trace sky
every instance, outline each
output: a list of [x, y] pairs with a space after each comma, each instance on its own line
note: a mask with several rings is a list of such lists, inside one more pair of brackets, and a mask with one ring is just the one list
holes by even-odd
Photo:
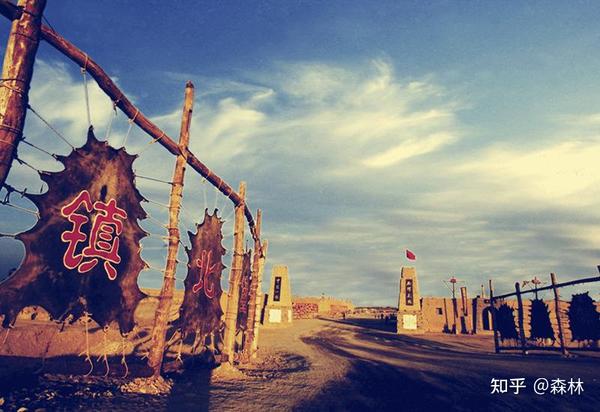
[[[52, 27], [96, 60], [141, 110], [173, 137], [178, 136], [185, 81], [192, 80], [197, 88], [190, 148], [200, 159], [235, 188], [242, 179], [247, 182], [249, 207], [263, 209], [263, 238], [270, 240], [265, 284], [275, 263], [289, 266], [293, 294], [347, 298], [359, 305], [396, 305], [401, 266], [415, 265], [422, 295], [448, 295], [444, 281], [455, 275], [473, 296], [492, 278], [498, 293], [513, 291], [515, 282], [538, 277], [546, 282], [554, 271], [560, 281], [596, 275], [600, 257], [600, 26], [600, 3], [589, 1], [492, 2], [474, 1], [144, 1], [86, 2], [67, 0], [49, 3], [44, 14]], [[77, 146], [83, 144], [87, 125], [83, 81], [78, 67], [44, 42], [39, 49], [30, 98], [31, 105]], [[174, 160], [137, 127], [131, 127], [122, 113], [113, 116], [110, 100], [90, 81], [90, 111], [97, 135], [119, 148], [127, 134], [126, 147], [130, 153], [145, 152], [134, 164], [137, 174], [170, 180]], [[232, 205], [188, 168], [181, 229], [192, 229], [207, 207], [218, 207], [226, 220], [224, 246], [232, 249]], [[70, 149], [29, 113], [25, 133], [31, 139], [53, 153], [67, 154]], [[3, 206], [0, 210], [0, 233], [14, 233], [31, 227], [35, 217]], [[0, 238], [0, 274], [18, 265], [23, 253], [19, 242]], [[164, 268], [165, 248], [158, 236], [144, 239], [142, 256], [155, 269]], [[34, 171], [17, 164], [7, 180], [15, 186], [39, 191], [42, 185]], [[31, 148], [20, 148], [20, 156], [39, 169], [58, 171], [61, 167], [50, 157]], [[137, 180], [143, 196], [167, 204], [169, 187], [157, 182]], [[154, 220], [141, 222], [146, 231], [159, 235], [167, 213], [154, 203], [143, 204]], [[153, 268], [140, 274], [140, 285], [160, 287], [162, 274]], [[5, 45], [10, 23], [0, 21], [0, 44]], [[418, 260], [409, 263], [404, 256], [405, 248], [414, 252]], [[26, 200], [15, 200], [21, 206], [35, 209]], [[227, 284], [228, 270], [223, 272], [223, 286]], [[231, 267], [230, 252], [223, 263]], [[597, 300], [599, 287], [590, 289]], [[186, 273], [180, 264], [179, 279]]]

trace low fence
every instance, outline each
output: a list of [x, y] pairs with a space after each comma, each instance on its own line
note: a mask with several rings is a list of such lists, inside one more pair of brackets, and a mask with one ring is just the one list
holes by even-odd
[[[598, 344], [600, 337], [600, 316], [597, 305], [588, 293], [573, 294], [571, 302], [560, 300], [560, 289], [570, 286], [596, 282], [600, 282], [600, 276], [583, 278], [558, 284], [555, 273], [550, 273], [550, 285], [522, 291], [520, 282], [515, 283], [515, 292], [494, 296], [492, 280], [489, 281], [490, 297], [490, 310], [492, 317], [495, 350], [497, 354], [503, 351], [521, 351], [524, 355], [533, 350], [550, 351], [559, 351], [566, 355], [571, 351], [600, 351]], [[538, 298], [538, 294], [552, 290], [553, 298], [547, 302]], [[534, 298], [529, 302], [523, 303], [523, 295], [534, 294]], [[527, 309], [530, 314], [527, 325], [525, 315]], [[575, 346], [566, 342], [579, 342]], [[514, 313], [516, 309], [516, 323]]]

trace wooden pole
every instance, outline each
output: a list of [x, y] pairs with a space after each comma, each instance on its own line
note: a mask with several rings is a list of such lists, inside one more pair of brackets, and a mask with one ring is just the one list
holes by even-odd
[[518, 321], [519, 333], [521, 344], [522, 351], [524, 355], [527, 354], [526, 343], [525, 333], [524, 328], [524, 319], [523, 306], [519, 282], [516, 282], [515, 285], [516, 294], [518, 306]]
[[13, 20], [5, 51], [0, 84], [0, 188], [4, 185], [14, 158], [16, 154], [16, 149], [23, 134], [28, 103], [28, 97], [35, 59], [39, 43], [42, 16], [47, 0], [19, 0], [18, 5], [23, 11], [17, 19]]
[[[262, 255], [262, 246], [260, 240], [256, 239], [254, 242], [254, 252], [252, 266], [252, 277], [249, 294], [249, 302], [247, 323], [246, 327], [244, 345], [244, 360], [247, 360], [251, 357], [253, 344], [255, 333], [255, 326], [256, 310], [258, 294], [259, 281], [258, 276], [259, 266], [259, 262]], [[260, 238], [262, 221], [262, 211], [258, 208], [256, 216], [256, 232], [258, 237]]]
[[464, 286], [460, 288], [461, 296], [461, 302], [463, 310], [463, 314], [464, 316], [468, 316], [468, 303], [467, 288], [468, 287]]
[[457, 323], [458, 311], [457, 302], [455, 290], [455, 282], [453, 282], [452, 285], [452, 294], [453, 314], [453, 324], [452, 333], [457, 335], [458, 331]]
[[251, 351], [251, 357], [256, 359], [258, 348], [259, 337], [260, 327], [260, 322], [263, 300], [264, 302], [263, 295], [261, 292], [265, 263], [267, 257], [268, 251], [268, 241], [264, 240], [262, 245], [261, 256], [259, 260], [259, 264], [257, 276], [258, 280], [255, 311], [254, 337], [252, 342]]
[[243, 202], [235, 208], [234, 235], [234, 246], [231, 271], [230, 272], [227, 305], [225, 316], [225, 325], [223, 355], [222, 362], [227, 362], [232, 365], [234, 361], [235, 347], [236, 328], [239, 300], [239, 290], [242, 273], [242, 269], [244, 250], [244, 213], [246, 189], [246, 182], [241, 182], [239, 188], [239, 194]]
[[496, 310], [494, 302], [494, 295], [492, 281], [490, 278], [489, 283], [490, 306], [490, 310], [492, 318], [492, 325], [494, 337], [494, 344], [496, 353], [500, 353], [500, 349], [498, 332], [497, 327]]
[[[47, 26], [41, 24], [41, 38], [68, 58], [76, 63], [81, 67], [85, 67], [87, 72], [94, 78], [98, 85], [125, 115], [161, 145], [174, 155], [179, 156], [182, 152], [190, 166], [233, 202], [234, 206], [239, 206], [242, 202], [240, 195], [233, 190], [230, 186], [203, 163], [187, 148], [183, 152], [177, 143], [154, 123], [143, 114], [124, 94], [106, 73], [91, 57]], [[6, 0], [0, 0], [0, 14], [11, 20], [19, 19], [23, 13], [17, 6]], [[245, 201], [244, 204], [244, 214], [248, 222], [252, 236], [256, 239], [254, 219]]]
[[[169, 224], [168, 228], [169, 236], [167, 258], [163, 284], [155, 317], [154, 327], [152, 332], [150, 353], [148, 359], [148, 364], [153, 370], [154, 376], [160, 375], [165, 346], [167, 330], [175, 286], [175, 278], [178, 250], [180, 241], [179, 222], [179, 216], [183, 191], [186, 160], [184, 155], [180, 153], [177, 157], [173, 176], [169, 207]], [[186, 153], [189, 142], [189, 132], [193, 108], [194, 94], [194, 85], [188, 81], [186, 85], [180, 134], [179, 145], [182, 153]]]
[[559, 293], [556, 280], [556, 275], [553, 273], [551, 273], [551, 281], [554, 294], [555, 310], [555, 314], [558, 326], [558, 330], [559, 340], [561, 347], [562, 354], [566, 356], [568, 353], [565, 343], [561, 318], [560, 312], [560, 308]]

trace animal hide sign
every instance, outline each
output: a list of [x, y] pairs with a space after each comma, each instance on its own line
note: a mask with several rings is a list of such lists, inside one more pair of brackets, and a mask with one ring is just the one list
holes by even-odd
[[573, 294], [571, 302], [569, 306], [568, 313], [569, 323], [572, 334], [572, 341], [584, 342], [588, 340], [588, 343], [594, 342], [600, 340], [600, 314], [597, 309], [595, 301], [589, 296], [589, 292], [578, 294]]
[[0, 315], [4, 315], [3, 327], [12, 326], [20, 309], [37, 304], [47, 310], [54, 320], [63, 320], [71, 315], [74, 322], [86, 311], [102, 328], [116, 319], [123, 334], [134, 328], [134, 311], [144, 295], [137, 285], [138, 275], [145, 265], [140, 256], [140, 240], [146, 235], [137, 222], [147, 216], [140, 204], [143, 198], [135, 187], [132, 165], [137, 156], [127, 154], [124, 149], [115, 149], [96, 139], [90, 126], [85, 145], [58, 159], [64, 166], [64, 170], [54, 173], [42, 173], [40, 178], [48, 184], [48, 192], [38, 195], [26, 194], [39, 210], [39, 219], [35, 226], [16, 236], [25, 245], [25, 257], [20, 267], [8, 278], [0, 284]]
[[227, 252], [221, 243], [222, 239], [222, 228], [223, 222], [217, 215], [216, 208], [213, 215], [209, 215], [206, 208], [203, 223], [198, 225], [196, 234], [188, 233], [190, 240], [191, 248], [185, 248], [188, 256], [188, 271], [184, 282], [185, 290], [183, 302], [180, 308], [179, 317], [172, 325], [180, 328], [184, 336], [191, 332], [203, 337], [214, 331], [219, 329], [223, 312], [220, 302], [222, 293], [221, 282], [221, 274], [225, 267], [222, 262], [222, 257]]
[[241, 282], [240, 282], [238, 310], [237, 326], [237, 330], [246, 330], [247, 326], [249, 307], [250, 288], [252, 276], [251, 269], [251, 251], [247, 251], [243, 257]]
[[502, 341], [509, 339], [517, 340], [518, 336], [514, 316], [514, 310], [509, 306], [505, 303], [501, 304], [496, 313], [497, 329], [500, 334], [500, 337]]
[[543, 300], [539, 299], [531, 299], [530, 320], [530, 339], [534, 340], [537, 339], [551, 339], [554, 343], [554, 332], [550, 318], [548, 306]]

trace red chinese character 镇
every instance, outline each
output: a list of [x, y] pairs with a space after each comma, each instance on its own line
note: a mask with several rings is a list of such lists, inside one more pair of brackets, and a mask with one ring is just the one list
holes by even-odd
[[[99, 258], [104, 260], [104, 268], [110, 281], [116, 279], [117, 272], [114, 266], [122, 261], [119, 255], [119, 236], [123, 229], [123, 220], [127, 218], [125, 210], [118, 208], [115, 200], [111, 199], [106, 203], [98, 201], [92, 204], [91, 197], [87, 190], [83, 190], [68, 204], [61, 209], [61, 215], [74, 225], [72, 230], [64, 232], [61, 236], [61, 241], [69, 243], [63, 258], [64, 265], [69, 269], [77, 269], [79, 273], [85, 273], [93, 269], [98, 263]], [[78, 244], [88, 239], [87, 235], [81, 231], [83, 225], [90, 220], [87, 216], [76, 213], [82, 206], [88, 214], [93, 211], [97, 212], [92, 219], [92, 225], [88, 243], [79, 254], [76, 253]], [[84, 261], [84, 257], [92, 259]]]
[[211, 264], [212, 256], [212, 251], [203, 250], [201, 253], [201, 259], [196, 259], [196, 263], [200, 270], [199, 275], [199, 279], [197, 283], [193, 285], [192, 290], [194, 293], [198, 293], [202, 288], [206, 296], [210, 299], [214, 298], [215, 292], [215, 287], [213, 282], [209, 282], [209, 277], [217, 267], [217, 263]]

